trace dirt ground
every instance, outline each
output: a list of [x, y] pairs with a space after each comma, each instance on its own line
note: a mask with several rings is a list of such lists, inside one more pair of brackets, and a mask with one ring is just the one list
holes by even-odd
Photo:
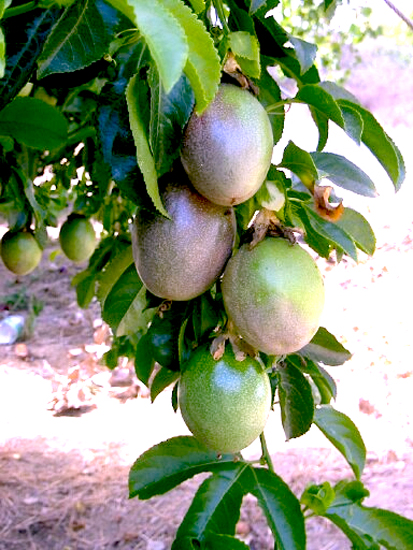
[[[70, 279], [77, 270], [60, 255], [50, 255], [58, 246], [52, 241], [39, 270], [24, 278], [17, 279], [0, 267], [0, 304], [19, 299], [26, 316], [29, 300], [44, 305], [30, 337], [18, 346], [0, 346], [0, 550], [107, 550], [111, 549], [167, 550], [201, 479], [191, 480], [167, 495], [147, 501], [127, 500], [127, 480], [129, 467], [142, 451], [171, 436], [188, 433], [180, 417], [172, 413], [168, 391], [151, 405], [144, 388], [139, 387], [128, 365], [121, 365], [113, 375], [98, 363], [106, 348], [106, 328], [101, 324], [97, 303], [85, 312], [78, 308]], [[366, 504], [387, 508], [413, 519], [413, 410], [410, 399], [413, 392], [411, 271], [413, 263], [412, 177], [408, 178], [404, 190], [394, 197], [382, 172], [372, 160], [368, 167], [384, 192], [372, 205], [350, 196], [347, 200], [367, 215], [377, 233], [378, 249], [373, 259], [361, 257], [358, 265], [346, 260], [337, 266], [321, 261], [327, 288], [327, 305], [323, 322], [355, 355], [345, 366], [328, 369], [338, 383], [339, 393], [336, 407], [350, 416], [359, 428], [369, 451], [363, 480], [372, 493]], [[314, 428], [301, 439], [285, 443], [278, 416], [272, 414], [266, 432], [277, 471], [299, 496], [306, 484], [350, 478], [352, 472], [337, 451]], [[399, 75], [391, 89], [380, 82], [378, 95], [364, 93], [365, 101], [400, 146], [413, 170], [410, 148], [413, 111], [404, 98], [412, 98], [413, 78], [386, 61], [388, 70]], [[270, 533], [252, 497], [245, 499], [237, 534], [254, 550], [269, 550], [273, 545]], [[347, 550], [352, 546], [342, 534], [324, 521], [308, 521], [308, 550]], [[362, 100], [369, 75], [377, 75], [377, 64], [372, 64], [363, 78], [353, 78], [349, 85]], [[260, 452], [254, 444], [245, 454], [254, 457]], [[343, 144], [333, 137], [332, 150]]]

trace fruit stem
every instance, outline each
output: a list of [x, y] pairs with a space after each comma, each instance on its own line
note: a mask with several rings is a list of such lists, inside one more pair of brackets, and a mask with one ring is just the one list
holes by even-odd
[[228, 26], [223, 5], [221, 0], [213, 0], [213, 4], [217, 13], [218, 17], [220, 20], [222, 24], [226, 34], [230, 34], [230, 30]]
[[260, 435], [260, 440], [262, 452], [261, 462], [266, 463], [268, 467], [269, 470], [273, 473], [275, 473], [274, 465], [273, 464], [267, 445], [264, 433], [263, 431]]

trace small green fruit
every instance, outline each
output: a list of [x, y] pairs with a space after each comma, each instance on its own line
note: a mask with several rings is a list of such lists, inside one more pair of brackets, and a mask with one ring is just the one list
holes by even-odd
[[244, 202], [255, 194], [263, 182], [270, 166], [273, 147], [273, 134], [268, 115], [259, 101], [249, 91], [230, 84], [221, 85], [215, 98], [202, 115], [192, 114], [185, 132], [181, 157], [183, 165], [192, 183], [197, 191], [216, 204], [231, 206]]
[[237, 452], [251, 444], [262, 432], [267, 421], [271, 405], [271, 388], [268, 376], [259, 361], [250, 357], [242, 361], [237, 361], [231, 347], [228, 345], [222, 358], [215, 361], [207, 347], [203, 346], [196, 350], [187, 363], [180, 379], [178, 399], [184, 421], [195, 437], [209, 448], [219, 452]]
[[16, 232], [8, 231], [3, 237], [1, 243], [1, 256], [6, 268], [17, 275], [26, 275], [35, 269], [38, 265], [42, 256], [42, 251], [37, 241], [31, 233], [22, 231]]
[[300, 246], [291, 244], [284, 239], [268, 237], [251, 249], [247, 245], [243, 245], [235, 256], [229, 261], [223, 277], [222, 288], [224, 302], [227, 313], [240, 335], [252, 346], [269, 355], [280, 355], [297, 351], [307, 344], [317, 331], [324, 304], [324, 286], [322, 277], [312, 257]]
[[96, 235], [92, 223], [86, 218], [79, 216], [74, 217], [69, 217], [63, 224], [60, 231], [59, 238], [60, 245], [66, 257], [74, 262], [83, 262], [89, 259], [96, 247]]
[[157, 213], [142, 210], [136, 218], [131, 230], [134, 260], [140, 278], [149, 291], [159, 297], [170, 300], [184, 301], [192, 299], [209, 289], [221, 274], [231, 253], [234, 242], [236, 227], [234, 209], [215, 205], [200, 195], [191, 187], [185, 184], [179, 185], [170, 183], [161, 193], [162, 199], [171, 219], [168, 219]]

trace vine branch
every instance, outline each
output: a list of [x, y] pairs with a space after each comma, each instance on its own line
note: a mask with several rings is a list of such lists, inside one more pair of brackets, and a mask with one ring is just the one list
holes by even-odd
[[389, 7], [391, 9], [407, 24], [412, 31], [413, 31], [413, 21], [403, 13], [394, 4], [389, 0], [384, 0], [384, 1]]

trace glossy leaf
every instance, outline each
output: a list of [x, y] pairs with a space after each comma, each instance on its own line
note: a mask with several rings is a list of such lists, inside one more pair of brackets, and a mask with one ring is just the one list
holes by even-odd
[[324, 515], [343, 531], [358, 548], [371, 550], [372, 549], [377, 550], [381, 547], [392, 550], [410, 549], [413, 545], [413, 521], [390, 511], [378, 508], [366, 507], [359, 503], [347, 497], [342, 493], [338, 493], [335, 500]]
[[150, 389], [151, 402], [153, 403], [158, 395], [177, 380], [179, 377], [179, 372], [175, 372], [168, 369], [162, 367], [156, 374], [151, 384]]
[[405, 177], [405, 167], [399, 151], [395, 145], [372, 114], [367, 110], [355, 103], [351, 103], [347, 100], [339, 100], [338, 105], [345, 107], [349, 107], [357, 111], [362, 118], [363, 122], [362, 142], [366, 145], [381, 164], [387, 173], [393, 183], [396, 190], [400, 189]]
[[135, 354], [134, 361], [135, 372], [139, 380], [149, 388], [149, 380], [155, 366], [155, 362], [152, 356], [152, 349], [147, 334], [144, 334], [140, 339], [137, 345]]
[[11, 136], [17, 141], [29, 147], [42, 150], [47, 149], [55, 149], [65, 144], [68, 136], [68, 126], [65, 118], [58, 109], [38, 99], [27, 97], [18, 97], [0, 112], [0, 134]]
[[223, 535], [214, 533], [210, 534], [204, 546], [204, 550], [249, 550], [249, 547], [245, 543], [238, 539], [234, 537], [227, 535]]
[[234, 535], [236, 524], [239, 520], [241, 503], [245, 492], [242, 481], [243, 474], [246, 467], [245, 463], [237, 463], [224, 470], [215, 473], [204, 481], [198, 490], [177, 532], [176, 538], [171, 550], [179, 549], [179, 539], [186, 536], [190, 536], [202, 542], [208, 538], [208, 532], [226, 535]]
[[[146, 293], [146, 289], [142, 286], [129, 306], [118, 325], [116, 332], [117, 337], [132, 335], [138, 332], [142, 333], [146, 332], [148, 324], [152, 317], [153, 311], [149, 309], [145, 309], [147, 304]], [[135, 266], [133, 265], [129, 267], [132, 271]]]
[[344, 122], [344, 129], [348, 136], [358, 145], [360, 145], [362, 137], [364, 125], [363, 119], [356, 109], [349, 106], [340, 105]]
[[274, 537], [276, 544], [276, 548], [282, 550], [305, 550], [306, 546], [306, 537], [304, 523], [304, 519], [299, 502], [286, 483], [278, 476], [274, 473], [264, 468], [250, 468], [250, 485], [249, 490], [256, 498], [266, 517]]
[[113, 255], [113, 258], [105, 265], [98, 278], [96, 294], [102, 308], [106, 298], [116, 282], [124, 272], [133, 262], [132, 249], [132, 245], [125, 245]]
[[[254, 78], [259, 78], [260, 74], [260, 49], [256, 36], [245, 31], [238, 31], [236, 32], [232, 32], [228, 34], [229, 47], [246, 74]], [[242, 61], [247, 59], [249, 63], [244, 66]]]
[[333, 366], [337, 366], [341, 365], [351, 358], [352, 354], [328, 331], [324, 327], [320, 327], [315, 335], [309, 343], [298, 352], [302, 355], [316, 362], [321, 362], [327, 365]]
[[359, 249], [371, 256], [374, 254], [376, 246], [376, 240], [375, 235], [368, 221], [358, 212], [350, 208], [345, 208], [343, 215], [337, 223], [337, 225], [343, 229], [347, 234], [349, 234], [356, 244]]
[[311, 154], [318, 171], [323, 174], [333, 183], [338, 186], [363, 196], [372, 197], [377, 197], [377, 192], [374, 183], [368, 175], [353, 163], [341, 155], [325, 152], [313, 152]]
[[300, 65], [301, 70], [301, 74], [304, 74], [313, 66], [315, 59], [317, 51], [317, 46], [314, 44], [305, 41], [299, 38], [289, 35], [289, 40], [294, 47], [296, 55]]
[[337, 396], [337, 387], [333, 379], [326, 370], [313, 361], [297, 356], [289, 356], [287, 361], [292, 361], [294, 365], [304, 373], [309, 375], [317, 388], [320, 395], [321, 404], [329, 404], [331, 400]]
[[148, 499], [156, 495], [164, 494], [186, 480], [201, 472], [220, 470], [225, 464], [233, 462], [234, 455], [224, 455], [219, 458], [217, 453], [209, 450], [191, 436], [181, 436], [169, 439], [153, 447], [141, 455], [132, 466], [129, 476], [129, 494], [131, 498], [137, 496], [141, 499]]
[[39, 59], [38, 79], [41, 79], [53, 73], [71, 72], [88, 66], [100, 59], [108, 52], [109, 44], [114, 33], [124, 28], [126, 23], [115, 9], [102, 0], [77, 0], [70, 4], [56, 24], [48, 38]]
[[184, 27], [184, 23], [175, 11], [179, 9], [180, 0], [161, 1], [157, 0], [128, 0], [134, 11], [134, 19], [141, 34], [149, 48], [152, 57], [156, 64], [164, 88], [168, 94], [180, 78], [188, 58], [188, 42]]
[[275, 145], [281, 138], [283, 133], [285, 120], [285, 109], [282, 102], [281, 91], [278, 85], [268, 71], [267, 67], [271, 62], [268, 58], [261, 57], [262, 70], [258, 84], [259, 90], [258, 99], [266, 109], [272, 126], [274, 143]]
[[124, 272], [114, 285], [106, 298], [102, 312], [102, 317], [104, 321], [108, 323], [112, 330], [116, 333], [124, 317], [128, 314], [129, 310], [135, 311], [136, 299], [142, 287], [142, 283], [136, 271], [135, 265], [131, 264]]
[[205, 11], [206, 7], [205, 0], [190, 0], [190, 3], [195, 13], [199, 14]]
[[358, 261], [356, 246], [352, 238], [338, 225], [322, 218], [313, 210], [309, 206], [304, 205], [306, 211], [308, 215], [309, 222], [315, 231], [330, 241], [334, 247], [340, 248], [356, 262]]
[[204, 25], [184, 3], [179, 0], [163, 0], [163, 4], [173, 13], [182, 26], [186, 34], [186, 39], [188, 43], [188, 56], [184, 71], [189, 79], [195, 94], [196, 102], [196, 110], [200, 115], [214, 97], [217, 91], [221, 75], [221, 65], [217, 50], [216, 50], [211, 36], [207, 31]]
[[299, 89], [299, 90], [295, 97], [295, 100], [308, 104], [315, 109], [342, 128], [344, 127], [344, 121], [340, 107], [332, 96], [324, 89], [321, 86], [317, 85], [308, 84]]
[[102, 158], [102, 168], [106, 168], [109, 178], [113, 179], [121, 190], [122, 194], [138, 205], [147, 202], [151, 205], [151, 200], [145, 192], [145, 183], [137, 163], [137, 156], [129, 121], [125, 92], [128, 82], [132, 75], [148, 63], [148, 51], [145, 45], [141, 41], [122, 48], [117, 53], [115, 59], [118, 71], [113, 80], [105, 85], [100, 95], [97, 116], [97, 126], [99, 147]]
[[366, 457], [366, 449], [363, 441], [357, 428], [351, 420], [345, 414], [334, 409], [328, 405], [324, 405], [317, 408], [314, 415], [314, 422], [332, 444], [337, 448], [347, 461], [353, 471], [355, 476], [359, 479], [364, 468]]
[[44, 43], [59, 15], [61, 11], [57, 6], [46, 10], [39, 10], [33, 11], [18, 17], [12, 17], [1, 22], [7, 47], [6, 63], [4, 76], [0, 80], [0, 110], [13, 99], [30, 79], [37, 66], [37, 60], [42, 50]]
[[290, 140], [284, 151], [282, 162], [278, 167], [288, 169], [300, 178], [304, 185], [311, 187], [315, 180], [319, 179], [318, 171], [310, 154], [297, 146]]
[[164, 207], [160, 197], [158, 185], [158, 176], [156, 170], [155, 162], [151, 152], [148, 140], [148, 130], [145, 123], [145, 118], [149, 115], [143, 111], [144, 109], [144, 103], [142, 95], [146, 93], [146, 83], [141, 81], [136, 74], [130, 81], [126, 90], [126, 94], [130, 124], [137, 152], [137, 161], [145, 181], [147, 191], [158, 211], [164, 216], [169, 217], [167, 212]]
[[275, 7], [279, 4], [280, 0], [251, 0], [250, 3], [249, 11], [252, 15], [253, 14], [261, 10], [265, 10], [265, 12], [269, 11]]
[[310, 384], [299, 369], [288, 361], [278, 366], [278, 392], [281, 409], [281, 417], [284, 430], [287, 439], [298, 437], [306, 433], [310, 428], [313, 420], [314, 410], [314, 401]]
[[178, 157], [183, 135], [183, 130], [191, 114], [194, 104], [194, 95], [186, 76], [183, 74], [179, 80], [167, 95], [159, 79], [158, 72], [153, 70], [149, 82], [151, 90], [150, 120], [149, 137], [151, 148], [155, 161], [156, 169], [159, 177], [169, 171], [175, 159]]

